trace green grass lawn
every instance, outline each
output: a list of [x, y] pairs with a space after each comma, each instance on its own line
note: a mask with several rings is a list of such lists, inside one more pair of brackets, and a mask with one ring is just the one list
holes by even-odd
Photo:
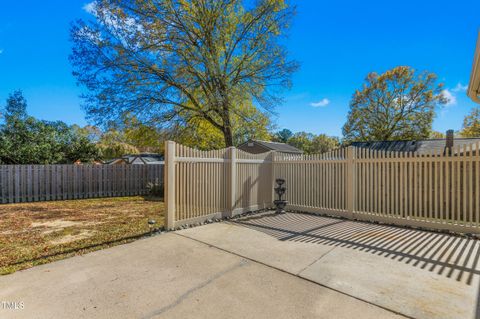
[[157, 228], [163, 226], [163, 219], [164, 205], [161, 200], [138, 197], [120, 197], [114, 198], [89, 199], [15, 204], [0, 205], [0, 276], [19, 270], [84, 253], [132, 241], [149, 232], [148, 219], [155, 219]]

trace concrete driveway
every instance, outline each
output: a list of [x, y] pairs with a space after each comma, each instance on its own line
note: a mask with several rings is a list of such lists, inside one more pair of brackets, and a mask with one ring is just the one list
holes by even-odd
[[479, 303], [480, 241], [457, 236], [409, 229], [302, 214], [289, 213], [281, 215], [266, 214], [227, 223], [213, 224], [203, 227], [184, 230], [178, 234], [200, 241], [311, 281], [400, 314], [415, 318], [480, 318]]
[[305, 280], [298, 277], [174, 233], [163, 235], [37, 267], [0, 277], [0, 302], [23, 302], [23, 309], [13, 310], [0, 306], [0, 318], [182, 318], [397, 318], [401, 318], [391, 312]]
[[[162, 235], [14, 273], [0, 278], [0, 318], [360, 318], [403, 318], [398, 313], [417, 318], [475, 318], [477, 297], [479, 245], [477, 241], [436, 234], [300, 214], [268, 215], [228, 223], [218, 223]], [[23, 302], [23, 309], [5, 309], [1, 302]]]

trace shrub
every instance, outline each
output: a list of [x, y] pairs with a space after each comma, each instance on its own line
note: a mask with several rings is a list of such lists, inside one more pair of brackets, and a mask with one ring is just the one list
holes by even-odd
[[147, 190], [149, 191], [149, 195], [151, 196], [158, 197], [163, 197], [164, 193], [164, 190], [163, 183], [158, 182], [158, 180], [154, 182], [149, 182], [147, 185]]

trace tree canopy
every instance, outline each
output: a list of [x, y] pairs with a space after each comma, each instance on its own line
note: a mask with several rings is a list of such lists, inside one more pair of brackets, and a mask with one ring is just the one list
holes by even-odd
[[97, 145], [101, 152], [103, 160], [107, 160], [117, 158], [130, 154], [137, 154], [141, 152], [133, 145], [128, 142], [123, 132], [114, 129], [110, 129], [104, 133], [103, 133]]
[[399, 66], [382, 74], [372, 73], [368, 74], [362, 89], [356, 91], [352, 98], [347, 121], [343, 128], [343, 134], [346, 141], [398, 140], [405, 139], [424, 139], [429, 137], [432, 129], [432, 124], [436, 107], [448, 102], [442, 92], [443, 84], [436, 84], [436, 74], [425, 72], [416, 74], [414, 69], [404, 66]]
[[[217, 149], [226, 147], [225, 140], [223, 134], [218, 130], [209, 122], [203, 119], [196, 117], [185, 117], [185, 121], [176, 127], [167, 131], [167, 136], [184, 145], [204, 150]], [[250, 139], [270, 140], [270, 130], [272, 125], [269, 116], [261, 112], [250, 103], [237, 104], [237, 107], [249, 117], [241, 117], [237, 115], [232, 116], [232, 126], [233, 144], [238, 145]]]
[[441, 132], [432, 130], [429, 137], [431, 139], [442, 139], [446, 138], [446, 134]]
[[97, 145], [100, 149], [104, 159], [109, 159], [118, 158], [128, 154], [149, 153], [163, 153], [164, 149], [164, 143], [166, 139], [166, 133], [161, 131], [155, 127], [146, 125], [142, 123], [134, 116], [130, 114], [124, 114], [122, 117], [122, 121], [118, 123], [112, 123], [108, 129], [100, 134]]
[[276, 142], [287, 143], [288, 141], [293, 135], [292, 131], [291, 131], [288, 129], [282, 129], [274, 134], [273, 137], [273, 138]]
[[471, 110], [469, 114], [465, 116], [463, 123], [463, 127], [461, 133], [462, 137], [480, 137], [480, 108], [476, 107]]
[[273, 137], [274, 141], [285, 143], [296, 147], [302, 150], [307, 154], [315, 154], [324, 153], [336, 149], [340, 147], [340, 139], [337, 137], [332, 137], [325, 134], [321, 134], [317, 135], [311, 133], [303, 132], [298, 132], [294, 134], [288, 129], [284, 129], [275, 133]]
[[27, 102], [21, 91], [16, 91], [8, 97], [6, 106], [4, 108], [4, 122], [0, 127], [0, 163], [7, 164], [43, 164], [72, 163], [78, 160], [85, 162], [89, 162], [99, 158], [99, 152], [95, 145], [89, 140], [88, 136], [81, 134], [73, 128], [60, 121], [55, 122], [41, 121], [34, 118], [28, 115], [26, 110], [27, 106]]
[[84, 105], [89, 117], [102, 124], [118, 120], [124, 113], [131, 113], [142, 123], [172, 128], [178, 127], [184, 122], [203, 121], [222, 134], [226, 147], [235, 144], [234, 121], [250, 122], [257, 113], [238, 106], [248, 103], [270, 112], [279, 101], [279, 93], [290, 86], [291, 75], [298, 67], [297, 63], [288, 59], [286, 48], [279, 41], [288, 28], [295, 9], [284, 0], [260, 0], [253, 3], [240, 0], [159, 0], [137, 1], [97, 0], [92, 10], [95, 20], [90, 22], [78, 21], [72, 28], [73, 51], [70, 57], [77, 81], [88, 89]]
[[14, 119], [23, 120], [27, 118], [27, 102], [23, 95], [22, 91], [17, 90], [8, 96], [4, 109], [4, 113], [5, 121], [14, 120]]

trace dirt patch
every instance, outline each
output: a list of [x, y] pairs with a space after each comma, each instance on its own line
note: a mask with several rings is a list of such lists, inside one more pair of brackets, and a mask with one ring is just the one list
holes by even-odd
[[45, 235], [60, 231], [66, 229], [64, 228], [79, 226], [85, 224], [82, 222], [77, 222], [59, 219], [60, 220], [54, 220], [43, 222], [32, 222], [30, 226], [34, 229], [41, 229], [42, 234], [46, 234]]
[[58, 229], [65, 228], [78, 225], [83, 224], [82, 222], [77, 222], [65, 220], [55, 220], [44, 222], [32, 222], [30, 226], [34, 228], [38, 227], [42, 227]]
[[16, 233], [15, 231], [11, 230], [6, 230], [1, 232], [0, 231], [0, 235], [11, 235]]
[[79, 240], [85, 239], [93, 236], [95, 232], [93, 231], [84, 231], [80, 233], [75, 235], [68, 234], [62, 237], [50, 241], [50, 243], [54, 245], [58, 245], [70, 243]]

